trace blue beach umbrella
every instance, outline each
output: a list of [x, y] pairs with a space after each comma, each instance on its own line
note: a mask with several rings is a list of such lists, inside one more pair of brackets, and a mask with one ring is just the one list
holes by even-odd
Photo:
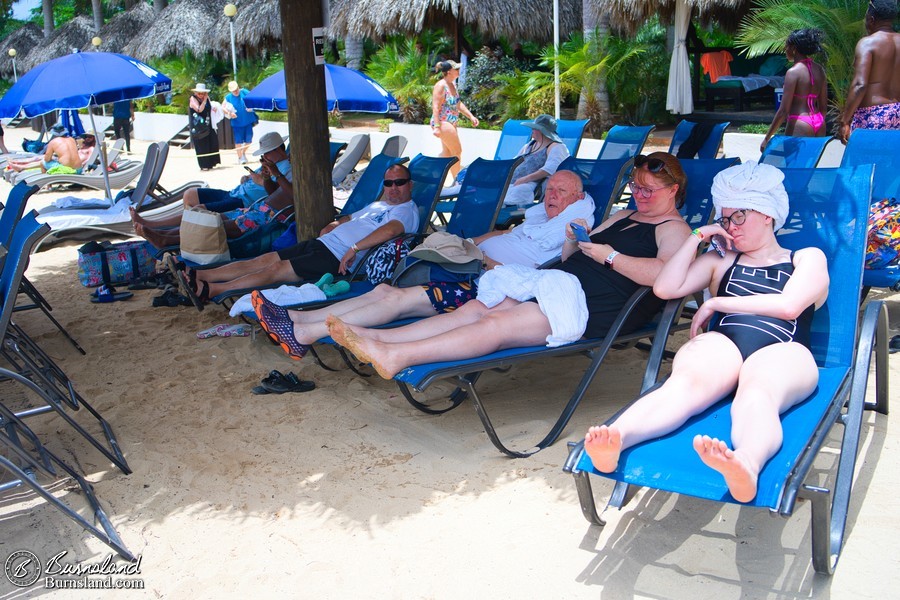
[[[375, 81], [359, 71], [336, 65], [325, 64], [325, 75], [327, 107], [329, 111], [336, 109], [341, 111], [352, 112], [386, 113], [398, 110], [398, 104], [391, 94]], [[283, 70], [267, 78], [254, 88], [245, 98], [246, 106], [253, 109], [287, 111], [287, 105], [284, 72]]]
[[[171, 79], [138, 60], [122, 54], [99, 52], [75, 52], [38, 65], [27, 72], [0, 98], [0, 117], [15, 117], [21, 112], [31, 118], [59, 109], [69, 109], [76, 110], [123, 100], [130, 100], [148, 97], [171, 90]], [[105, 153], [101, 153], [107, 194], [111, 197], [105, 161]], [[89, 112], [91, 119], [93, 126], [93, 113]]]

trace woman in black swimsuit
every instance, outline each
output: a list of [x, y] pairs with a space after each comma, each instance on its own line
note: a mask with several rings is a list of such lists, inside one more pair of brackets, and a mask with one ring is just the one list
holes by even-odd
[[[451, 313], [434, 316], [403, 327], [388, 329], [369, 329], [347, 325], [335, 317], [328, 317], [329, 332], [338, 343], [352, 350], [359, 359], [372, 363], [380, 375], [389, 379], [405, 367], [431, 362], [478, 357], [501, 349], [545, 344], [557, 336], [551, 322], [578, 320], [576, 312], [583, 317], [572, 336], [560, 342], [574, 341], [583, 335], [599, 336], [604, 334], [633, 291], [640, 285], [652, 285], [665, 262], [682, 246], [690, 231], [677, 209], [685, 194], [686, 178], [677, 158], [670, 154], [658, 152], [646, 157], [638, 156], [631, 186], [638, 207], [635, 211], [621, 210], [592, 231], [591, 242], [577, 242], [571, 228], [567, 228], [567, 241], [562, 250], [563, 263], [557, 269], [522, 271], [526, 276], [548, 277], [565, 280], [570, 287], [555, 297], [543, 304], [506, 297], [490, 308], [484, 303], [480, 287], [478, 301], [471, 301]], [[636, 313], [636, 319], [628, 324], [633, 328], [652, 317], [661, 302], [650, 294]], [[523, 267], [501, 266], [488, 272], [492, 278], [501, 279], [517, 275]]]
[[[691, 323], [691, 340], [676, 353], [670, 378], [659, 388], [632, 405], [612, 425], [589, 428], [584, 446], [598, 471], [615, 471], [621, 450], [670, 432], [733, 391], [731, 450], [725, 441], [697, 435], [692, 444], [705, 464], [722, 473], [734, 499], [746, 503], [756, 496], [758, 472], [782, 444], [780, 414], [812, 393], [818, 383], [818, 370], [808, 346], [812, 313], [825, 302], [829, 285], [825, 255], [814, 246], [793, 252], [780, 247], [773, 232], [783, 225], [788, 211], [782, 173], [774, 167], [750, 162], [725, 170], [716, 177], [712, 190], [718, 218], [714, 224], [698, 228], [666, 264], [653, 287], [660, 298], [679, 298], [707, 289], [714, 295], [700, 306]], [[698, 245], [719, 235], [725, 256], [710, 250], [695, 260]], [[710, 332], [701, 331], [710, 322]]]

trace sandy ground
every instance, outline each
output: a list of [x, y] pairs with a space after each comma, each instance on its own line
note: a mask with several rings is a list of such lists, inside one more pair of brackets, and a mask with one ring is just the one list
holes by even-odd
[[[643, 490], [624, 511], [608, 511], [606, 528], [592, 527], [582, 518], [571, 477], [561, 472], [567, 441], [579, 438], [588, 426], [606, 418], [637, 392], [644, 356], [639, 350], [614, 351], [560, 441], [529, 459], [509, 460], [494, 450], [469, 404], [442, 416], [429, 416], [412, 409], [391, 382], [352, 374], [329, 348], [323, 355], [338, 371], [328, 372], [308, 360], [295, 364], [263, 337], [196, 340], [195, 332], [229, 319], [221, 308], [151, 308], [154, 291], [137, 291], [132, 301], [93, 305], [76, 278], [76, 246], [72, 243], [36, 253], [27, 275], [54, 305], [54, 314], [89, 352], [81, 357], [37, 311], [16, 314], [16, 320], [70, 375], [78, 390], [113, 424], [135, 473], [123, 476], [56, 417], [39, 415], [29, 422], [47, 444], [88, 475], [126, 545], [141, 558], [139, 578], [145, 589], [130, 596], [164, 598], [505, 598], [890, 598], [900, 585], [900, 514], [895, 495], [900, 486], [900, 447], [887, 433], [898, 417], [867, 416], [846, 546], [837, 573], [831, 578], [814, 575], [810, 560], [809, 506], [803, 503], [789, 520], [761, 511]], [[525, 447], [544, 433], [567, 398], [586, 359], [574, 357], [485, 376], [481, 383], [502, 435]], [[28, 492], [15, 491], [0, 498], [0, 560], [25, 548], [44, 561], [65, 550], [70, 562], [99, 563], [110, 553], [107, 547]], [[222, 152], [228, 166], [201, 174], [190, 152], [172, 150], [163, 183], [171, 185], [200, 177], [220, 187], [230, 188], [242, 173], [231, 153]], [[270, 369], [293, 370], [319, 387], [308, 394], [253, 396], [249, 391]], [[14, 588], [0, 575], [0, 593], [11, 599], [48, 593], [41, 582], [28, 589]], [[119, 592], [56, 591], [59, 597], [124, 597]], [[80, 498], [64, 483], [53, 486], [57, 494], [85, 512]], [[612, 488], [607, 482], [594, 480], [601, 508]], [[896, 296], [874, 294], [887, 300], [896, 324], [900, 308]], [[835, 459], [833, 451], [818, 462], [823, 478]], [[25, 130], [7, 131], [7, 144], [12, 148]], [[18, 392], [7, 383], [2, 391], [12, 399]], [[890, 360], [895, 383], [898, 362]]]

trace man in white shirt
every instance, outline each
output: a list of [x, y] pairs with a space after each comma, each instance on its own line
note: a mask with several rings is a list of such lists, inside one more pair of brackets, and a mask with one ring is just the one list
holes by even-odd
[[[253, 304], [261, 323], [268, 334], [294, 359], [302, 358], [311, 343], [328, 335], [327, 320], [331, 314], [350, 324], [371, 327], [406, 318], [427, 317], [452, 311], [477, 296], [477, 285], [434, 281], [421, 286], [397, 288], [383, 283], [367, 294], [314, 311], [289, 311], [268, 301], [258, 292], [253, 292]], [[517, 264], [536, 267], [560, 255], [565, 239], [567, 225], [576, 219], [586, 219], [589, 229], [594, 225], [594, 201], [584, 193], [580, 176], [570, 171], [558, 171], [549, 179], [544, 203], [528, 210], [523, 224], [511, 230], [490, 232], [473, 240], [484, 253], [484, 269], [490, 269], [501, 264]]]
[[211, 297], [233, 290], [268, 286], [273, 284], [315, 281], [327, 273], [346, 273], [357, 260], [361, 260], [369, 249], [404, 233], [415, 232], [418, 228], [418, 209], [411, 199], [411, 176], [408, 168], [402, 165], [394, 165], [385, 172], [383, 197], [349, 216], [342, 216], [322, 229], [318, 238], [307, 240], [276, 252], [271, 252], [250, 260], [234, 262], [215, 269], [187, 271], [178, 274], [183, 278], [182, 283], [199, 309]]

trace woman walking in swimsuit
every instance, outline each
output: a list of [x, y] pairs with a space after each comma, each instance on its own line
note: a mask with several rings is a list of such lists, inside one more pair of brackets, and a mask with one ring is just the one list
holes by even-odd
[[[783, 174], [773, 166], [750, 162], [724, 170], [714, 178], [712, 192], [717, 219], [713, 224], [697, 228], [663, 268], [654, 285], [654, 293], [661, 298], [685, 297], [708, 287], [713, 297], [701, 305], [691, 323], [691, 339], [676, 353], [670, 378], [660, 387], [636, 401], [609, 426], [591, 427], [585, 438], [585, 449], [598, 470], [610, 473], [617, 468], [621, 450], [666, 434], [733, 392], [731, 449], [725, 441], [697, 435], [692, 444], [704, 463], [722, 474], [733, 498], [741, 503], [751, 501], [757, 493], [757, 477], [762, 467], [779, 449], [783, 440], [780, 414], [812, 393], [818, 383], [818, 369], [809, 348], [809, 332], [814, 310], [824, 304], [829, 286], [825, 255], [815, 246], [792, 252], [780, 247], [774, 232], [783, 225], [788, 213], [788, 197], [782, 184]], [[724, 256], [708, 251], [695, 260], [699, 243], [720, 235], [729, 247]], [[700, 333], [705, 324], [712, 323], [709, 332]]]
[[457, 124], [460, 113], [466, 116], [476, 128], [480, 121], [474, 116], [460, 99], [455, 83], [459, 75], [460, 64], [454, 61], [447, 60], [436, 64], [434, 71], [441, 74], [441, 79], [434, 85], [432, 99], [432, 117], [430, 123], [434, 135], [440, 139], [442, 146], [441, 157], [455, 156], [459, 160], [450, 167], [450, 171], [455, 179], [461, 169], [462, 149], [457, 130]]
[[827, 106], [827, 86], [824, 68], [809, 57], [821, 51], [822, 32], [817, 29], [802, 29], [793, 31], [788, 37], [785, 44], [785, 53], [788, 60], [795, 62], [785, 75], [782, 102], [775, 114], [773, 121], [760, 147], [762, 152], [771, 138], [786, 119], [785, 134], [789, 136], [820, 137], [825, 135], [825, 117], [823, 112]]

